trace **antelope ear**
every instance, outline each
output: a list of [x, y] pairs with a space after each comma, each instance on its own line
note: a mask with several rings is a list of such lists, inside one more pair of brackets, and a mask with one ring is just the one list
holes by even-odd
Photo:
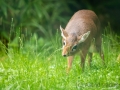
[[78, 36], [79, 42], [80, 43], [81, 43], [85, 41], [88, 37], [90, 35], [90, 31], [86, 32], [88, 33], [85, 33], [79, 37]]
[[60, 24], [61, 35], [65, 40], [67, 36], [68, 38], [68, 35], [66, 31], [61, 27], [61, 26]]

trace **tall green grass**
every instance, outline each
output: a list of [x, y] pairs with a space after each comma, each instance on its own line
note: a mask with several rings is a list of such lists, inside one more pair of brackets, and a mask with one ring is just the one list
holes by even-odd
[[[16, 34], [14, 41], [10, 41], [7, 53], [4, 46], [1, 42], [0, 44], [2, 48], [2, 53], [5, 51], [6, 54], [2, 55], [0, 55], [0, 90], [119, 90], [120, 88], [120, 64], [117, 60], [117, 58], [120, 53], [120, 45], [119, 41], [120, 37], [112, 32], [111, 33], [110, 26], [109, 26], [105, 28], [105, 31], [103, 35], [102, 34], [103, 40], [102, 46], [104, 53], [106, 66], [102, 66], [102, 61], [98, 54], [94, 53], [91, 69], [87, 64], [87, 59], [86, 62], [85, 71], [81, 72], [79, 65], [79, 56], [76, 56], [71, 70], [69, 74], [66, 74], [66, 69], [67, 65], [66, 58], [61, 57], [61, 37], [59, 33], [59, 29], [56, 35], [55, 35], [48, 40], [41, 37], [39, 37], [35, 34], [31, 35], [32, 36], [28, 39], [27, 40], [24, 34], [21, 35], [19, 31], [14, 31]], [[11, 35], [12, 37], [12, 32]]]

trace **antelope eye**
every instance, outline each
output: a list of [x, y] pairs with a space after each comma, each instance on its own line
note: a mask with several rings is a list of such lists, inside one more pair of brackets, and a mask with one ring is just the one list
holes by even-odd
[[63, 45], [66, 45], [66, 43], [67, 42], [63, 41]]
[[72, 51], [76, 51], [77, 47], [77, 45], [76, 45], [72, 47]]

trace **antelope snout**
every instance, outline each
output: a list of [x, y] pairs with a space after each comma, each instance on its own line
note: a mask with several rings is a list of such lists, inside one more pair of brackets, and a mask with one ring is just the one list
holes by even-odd
[[64, 54], [61, 56], [65, 57], [68, 55]]
[[65, 50], [63, 50], [62, 55], [63, 57], [67, 57], [68, 56], [68, 52]]
[[69, 47], [64, 47], [62, 52], [62, 56], [65, 57], [69, 56]]
[[62, 56], [65, 57], [69, 56], [69, 53], [62, 53]]

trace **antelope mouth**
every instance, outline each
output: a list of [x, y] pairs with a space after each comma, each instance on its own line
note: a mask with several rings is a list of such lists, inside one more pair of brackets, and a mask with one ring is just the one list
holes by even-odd
[[68, 54], [64, 54], [61, 56], [66, 57], [71, 56]]
[[70, 52], [69, 54], [64, 54], [61, 56], [66, 57], [71, 56]]
[[67, 57], [67, 55], [62, 55], [63, 57]]

